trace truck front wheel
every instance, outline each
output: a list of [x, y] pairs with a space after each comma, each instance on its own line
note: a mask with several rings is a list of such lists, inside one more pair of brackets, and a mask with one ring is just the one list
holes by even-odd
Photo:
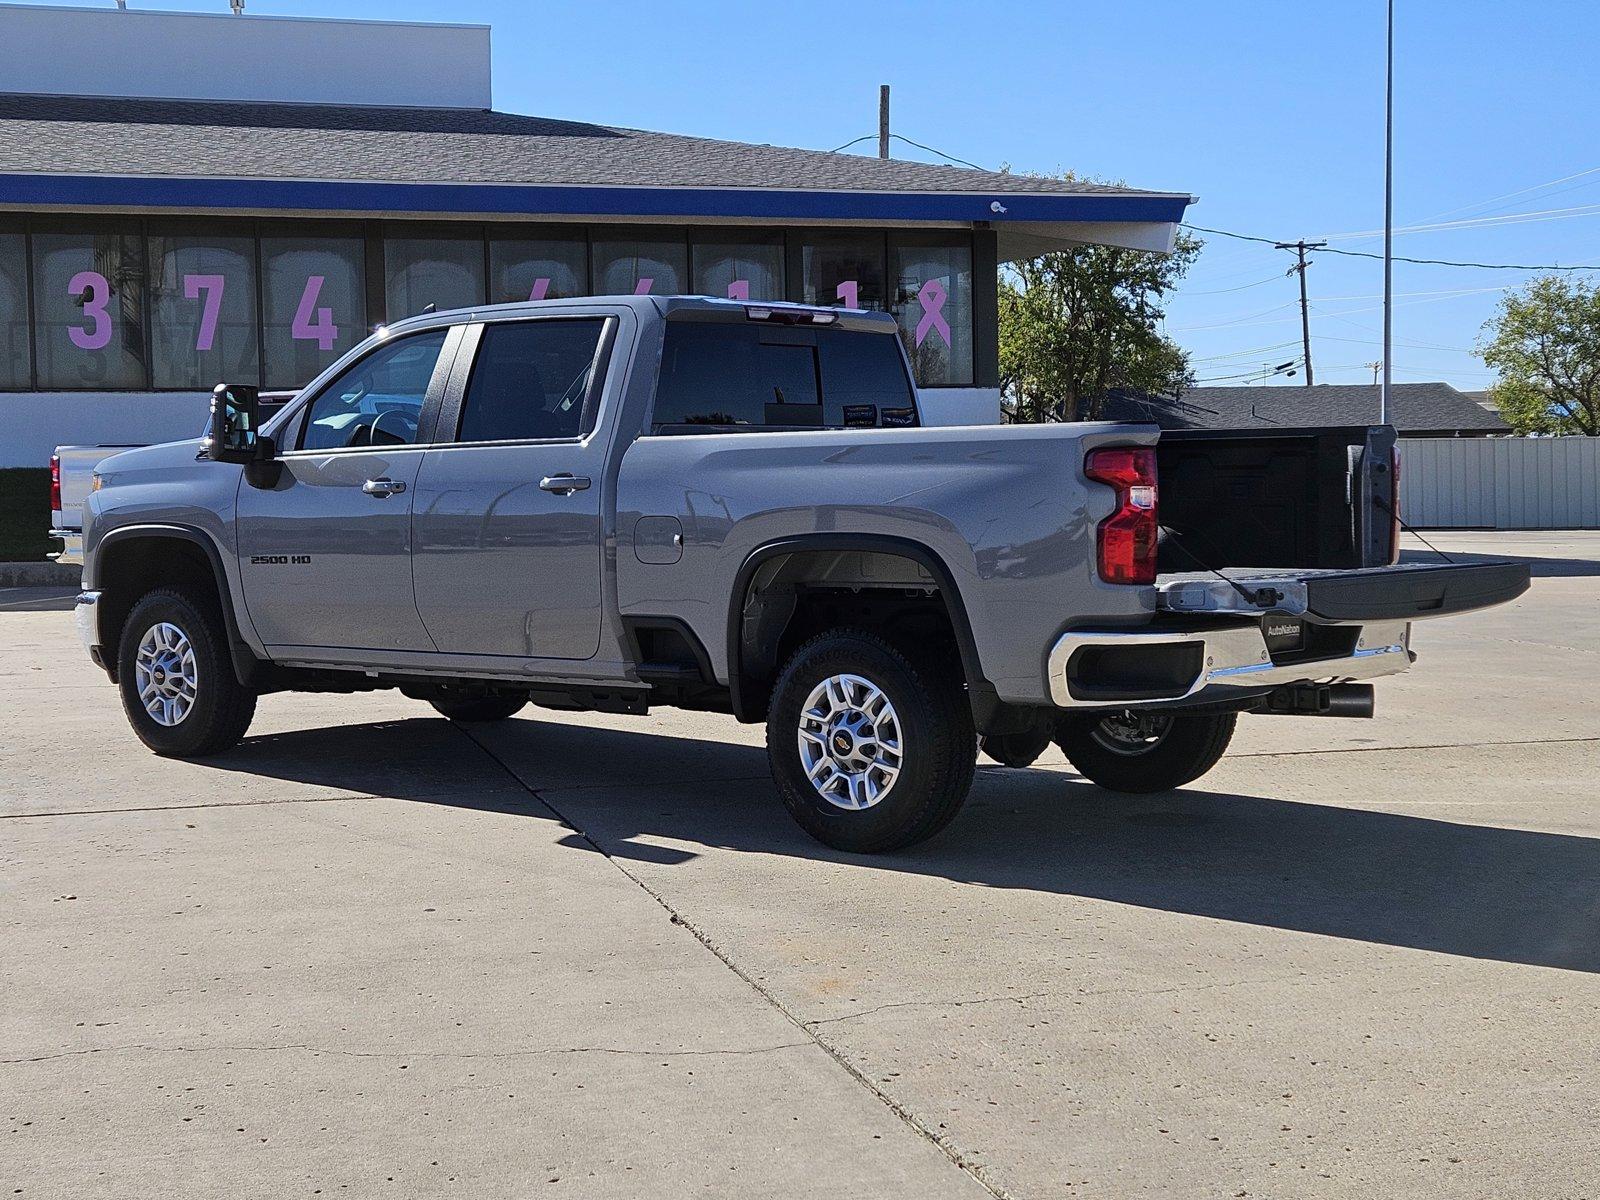
[[123, 706], [134, 732], [146, 746], [159, 755], [184, 758], [206, 756], [230, 748], [244, 735], [254, 716], [257, 694], [239, 683], [228, 651], [226, 630], [214, 605], [183, 590], [162, 588], [149, 592], [134, 605], [123, 626], [118, 647], [118, 684]]
[[967, 796], [976, 763], [976, 734], [957, 666], [930, 655], [913, 661], [878, 636], [860, 629], [825, 632], [800, 646], [784, 668], [774, 689], [767, 726], [769, 764], [782, 801], [796, 821], [818, 841], [842, 851], [869, 853], [899, 849], [929, 838], [950, 822]]
[[1178, 712], [1142, 712], [1129, 710], [1108, 713], [1066, 714], [1057, 721], [1056, 742], [1076, 771], [1101, 787], [1118, 792], [1149, 793], [1181, 787], [1209, 771], [1221, 758], [1233, 735], [1237, 719], [1236, 713]]

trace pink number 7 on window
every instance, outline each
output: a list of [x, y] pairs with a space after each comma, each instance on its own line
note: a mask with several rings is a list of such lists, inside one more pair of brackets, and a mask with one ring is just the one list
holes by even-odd
[[210, 351], [213, 346], [226, 280], [223, 274], [184, 274], [183, 281], [185, 299], [202, 301], [201, 312], [195, 346], [196, 351]]
[[323, 351], [333, 350], [338, 333], [330, 307], [315, 307], [326, 276], [313, 275], [308, 277], [291, 325], [291, 337], [297, 340], [314, 340]]

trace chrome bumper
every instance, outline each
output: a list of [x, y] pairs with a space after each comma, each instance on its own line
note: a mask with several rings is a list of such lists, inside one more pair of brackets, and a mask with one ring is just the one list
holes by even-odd
[[[1176, 703], [1211, 696], [1223, 700], [1231, 693], [1252, 693], [1286, 684], [1357, 682], [1403, 672], [1410, 666], [1409, 625], [1404, 622], [1374, 623], [1361, 627], [1353, 650], [1347, 655], [1274, 664], [1258, 622], [1199, 630], [1169, 631], [1148, 629], [1071, 631], [1061, 637], [1050, 650], [1047, 669], [1051, 698], [1056, 706], [1071, 708], [1146, 706]], [[1148, 689], [1119, 695], [1102, 687], [1084, 688], [1073, 680], [1073, 658], [1080, 650], [1094, 646], [1126, 649], [1190, 647], [1198, 645], [1194, 669], [1153, 696]]]
[[95, 661], [99, 663], [98, 603], [101, 595], [100, 591], [84, 591], [77, 596], [74, 612], [74, 621], [79, 638], [85, 649]]
[[49, 536], [61, 540], [64, 548], [59, 552], [54, 552], [49, 555], [54, 561], [64, 564], [81, 566], [83, 562], [83, 536], [80, 530], [51, 529]]

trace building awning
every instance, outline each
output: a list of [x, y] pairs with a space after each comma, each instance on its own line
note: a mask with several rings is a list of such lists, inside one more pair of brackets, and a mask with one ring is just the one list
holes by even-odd
[[741, 223], [993, 226], [1003, 260], [1081, 241], [1166, 250], [1192, 196], [1083, 182], [684, 136], [479, 110], [0, 95], [0, 208], [370, 216], [379, 215]]

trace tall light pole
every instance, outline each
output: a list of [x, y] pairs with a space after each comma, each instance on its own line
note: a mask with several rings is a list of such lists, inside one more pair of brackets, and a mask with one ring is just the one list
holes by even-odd
[[1394, 0], [1387, 0], [1385, 164], [1383, 287], [1382, 382], [1380, 393], [1379, 424], [1387, 424], [1389, 419], [1389, 395], [1391, 383], [1392, 317], [1392, 240], [1393, 158], [1393, 92]]

